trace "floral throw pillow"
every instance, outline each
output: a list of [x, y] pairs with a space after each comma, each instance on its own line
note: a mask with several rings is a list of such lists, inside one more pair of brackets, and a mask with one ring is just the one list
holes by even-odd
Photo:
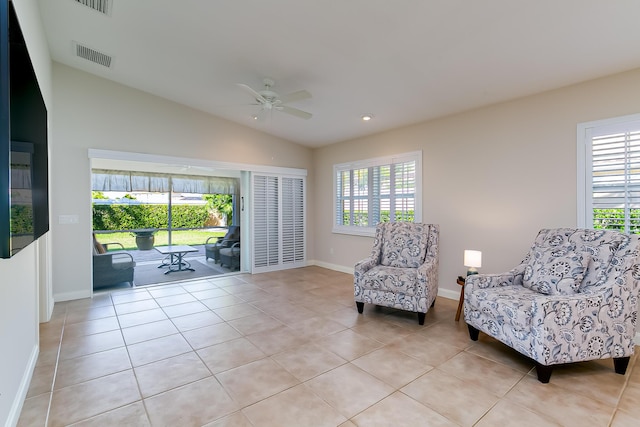
[[590, 255], [579, 252], [573, 252], [572, 248], [560, 247], [553, 247], [549, 248], [536, 248], [525, 269], [523, 279], [523, 286], [539, 293], [550, 295], [569, 295], [577, 293], [587, 269], [590, 259]]

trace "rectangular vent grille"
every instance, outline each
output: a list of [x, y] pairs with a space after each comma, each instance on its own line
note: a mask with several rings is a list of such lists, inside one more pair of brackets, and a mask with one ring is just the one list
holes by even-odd
[[90, 61], [108, 68], [110, 68], [112, 61], [112, 57], [108, 55], [87, 47], [80, 44], [76, 43], [75, 47], [76, 55], [79, 57]]
[[111, 0], [74, 0], [78, 3], [88, 7], [101, 13], [109, 16], [111, 7], [110, 6]]

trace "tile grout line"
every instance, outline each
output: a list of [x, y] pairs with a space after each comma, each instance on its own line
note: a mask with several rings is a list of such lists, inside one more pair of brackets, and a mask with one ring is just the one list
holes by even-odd
[[45, 427], [49, 425], [49, 420], [53, 398], [56, 380], [57, 376], [58, 366], [60, 359], [61, 350], [65, 327], [66, 327], [67, 313], [67, 307], [65, 307], [65, 314], [61, 332], [60, 333], [59, 341], [54, 370], [51, 387], [51, 391], [48, 404], [47, 411], [45, 419]]

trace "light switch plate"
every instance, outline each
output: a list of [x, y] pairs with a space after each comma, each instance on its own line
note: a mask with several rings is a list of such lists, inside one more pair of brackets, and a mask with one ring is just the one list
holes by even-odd
[[79, 216], [77, 215], [59, 215], [59, 224], [77, 224], [79, 221]]

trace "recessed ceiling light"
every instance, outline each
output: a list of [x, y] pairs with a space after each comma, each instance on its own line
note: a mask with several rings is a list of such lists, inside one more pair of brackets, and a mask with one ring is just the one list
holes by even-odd
[[366, 114], [361, 117], [361, 119], [364, 121], [370, 121], [373, 117], [373, 115], [371, 114]]

